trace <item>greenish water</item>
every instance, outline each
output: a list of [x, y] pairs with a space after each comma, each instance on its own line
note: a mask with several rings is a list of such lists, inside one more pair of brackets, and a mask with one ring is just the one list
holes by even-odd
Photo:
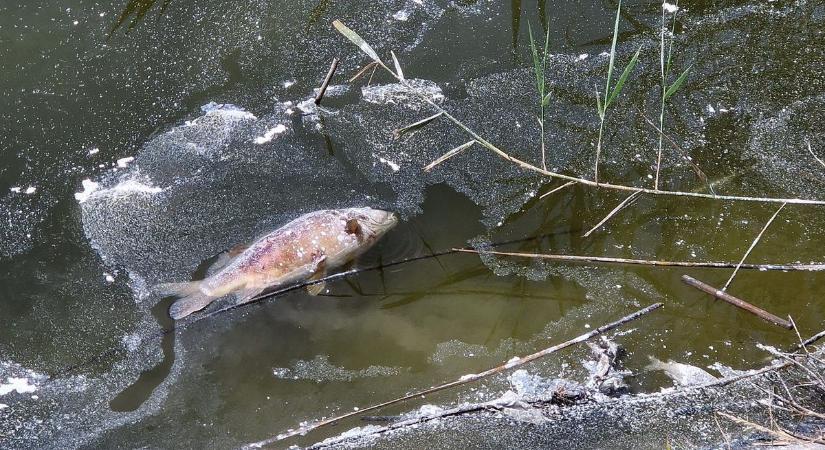
[[[425, 175], [419, 168], [468, 138], [444, 119], [395, 141], [390, 131], [433, 113], [426, 107], [405, 101], [383, 102], [387, 89], [331, 88], [323, 111], [302, 111], [297, 105], [312, 96], [333, 57], [343, 59], [333, 84], [340, 85], [368, 61], [329, 26], [338, 17], [367, 38], [383, 56], [395, 49], [409, 78], [434, 81], [443, 96], [443, 106], [492, 141], [525, 160], [539, 162], [537, 114], [526, 27], [550, 26], [548, 166], [590, 177], [597, 127], [593, 86], [603, 86], [615, 4], [607, 2], [360, 2], [294, 1], [196, 2], [187, 0], [94, 2], [0, 4], [0, 361], [0, 384], [24, 377], [38, 390], [0, 395], [0, 444], [5, 448], [236, 447], [298, 426], [479, 371], [562, 341], [657, 301], [666, 307], [628, 327], [632, 332], [615, 338], [627, 350], [634, 391], [652, 391], [669, 383], [661, 374], [644, 371], [649, 355], [704, 367], [717, 361], [740, 369], [760, 366], [766, 358], [753, 344], [790, 345], [797, 337], [681, 284], [683, 273], [722, 286], [731, 271], [561, 264], [456, 253], [368, 272], [329, 284], [329, 295], [314, 297], [298, 291], [160, 335], [173, 322], [165, 315], [169, 301], [150, 294], [151, 284], [199, 278], [214, 256], [308, 211], [327, 207], [372, 206], [398, 211], [403, 222], [357, 263], [364, 267], [464, 246], [537, 237], [502, 246], [503, 250], [691, 261], [738, 261], [777, 206], [644, 196], [586, 239], [582, 235], [626, 196], [620, 193], [575, 186], [540, 199], [558, 184], [516, 169], [477, 146]], [[668, 131], [724, 194], [825, 198], [825, 171], [806, 150], [825, 156], [822, 29], [825, 7], [815, 2], [689, 2], [682, 5], [675, 48], [677, 71], [693, 63], [693, 72], [668, 111]], [[637, 112], [657, 116], [659, 2], [626, 3], [618, 48], [623, 63], [641, 45], [640, 66], [608, 118], [602, 177], [631, 185], [651, 184], [656, 136]], [[780, 316], [792, 315], [804, 336], [824, 328], [821, 274], [742, 271], [729, 291]], [[822, 208], [788, 205], [749, 257], [749, 262], [822, 262]], [[509, 387], [504, 376], [426, 399], [427, 404], [490, 399]], [[535, 374], [583, 379], [585, 348], [528, 367]], [[690, 191], [704, 188], [675, 152], [667, 152], [662, 178], [668, 188]], [[354, 420], [287, 443], [309, 444], [363, 423]], [[380, 412], [389, 415], [421, 406], [416, 402]], [[391, 83], [387, 75], [375, 74], [374, 85]]]

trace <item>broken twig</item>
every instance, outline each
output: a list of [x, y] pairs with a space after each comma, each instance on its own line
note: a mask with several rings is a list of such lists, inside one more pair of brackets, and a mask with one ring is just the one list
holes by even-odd
[[[735, 268], [738, 264], [731, 262], [703, 262], [650, 260], [592, 256], [549, 254], [514, 252], [507, 252], [461, 248], [453, 248], [457, 252], [464, 253], [483, 254], [553, 260], [557, 261], [618, 264], [670, 267], [720, 268]], [[744, 263], [738, 266], [742, 269], [748, 269], [764, 271], [825, 271], [825, 264], [748, 264]]]
[[543, 357], [578, 343], [583, 342], [597, 335], [604, 333], [662, 307], [663, 303], [656, 303], [637, 311], [618, 320], [602, 326], [575, 338], [532, 354], [520, 358], [516, 356], [506, 363], [477, 374], [468, 374], [454, 381], [412, 393], [389, 401], [374, 405], [328, 419], [322, 420], [299, 428], [295, 430], [285, 432], [261, 441], [246, 445], [245, 448], [261, 448], [297, 435], [303, 435], [320, 427], [336, 423], [344, 419], [382, 408], [411, 399], [419, 397], [446, 389], [462, 385], [505, 371]]
[[768, 322], [787, 329], [793, 329], [793, 324], [788, 321], [736, 297], [705, 283], [687, 275], [683, 275], [681, 280], [685, 283], [704, 292], [753, 314]]
[[328, 72], [320, 87], [319, 91], [314, 100], [315, 105], [319, 105], [336, 70], [338, 66], [339, 62], [338, 58], [334, 58], [331, 64]]

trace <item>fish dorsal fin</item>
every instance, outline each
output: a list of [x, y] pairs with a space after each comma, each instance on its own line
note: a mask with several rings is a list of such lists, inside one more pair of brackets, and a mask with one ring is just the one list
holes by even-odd
[[[326, 254], [318, 259], [314, 271], [311, 275], [307, 280], [312, 281], [318, 280], [326, 276]], [[305, 288], [309, 294], [314, 296], [320, 294], [325, 288], [325, 283], [324, 281], [309, 285]]]
[[239, 244], [220, 254], [218, 256], [213, 263], [209, 266], [208, 271], [209, 273], [213, 273], [218, 271], [224, 268], [230, 264], [235, 258], [246, 250], [249, 246], [245, 244]]

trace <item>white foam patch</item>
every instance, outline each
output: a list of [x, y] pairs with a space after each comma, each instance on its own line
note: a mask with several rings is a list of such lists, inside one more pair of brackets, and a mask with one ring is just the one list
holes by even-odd
[[29, 393], [37, 391], [37, 386], [31, 384], [29, 379], [24, 377], [8, 377], [6, 383], [0, 385], [0, 396], [5, 395], [13, 391], [20, 393]]
[[444, 100], [444, 95], [440, 87], [435, 83], [429, 80], [415, 79], [407, 79], [404, 84], [397, 83], [382, 85], [374, 85], [362, 87], [362, 96], [364, 101], [375, 104], [401, 104], [413, 110], [417, 110], [427, 103], [422, 98], [426, 98], [434, 102], [439, 103]]
[[79, 203], [84, 203], [99, 187], [99, 183], [93, 181], [89, 179], [85, 179], [81, 182], [83, 190], [74, 194], [75, 198]]
[[386, 159], [382, 157], [378, 157], [379, 161], [384, 164], [385, 164], [391, 168], [394, 172], [396, 172], [400, 169], [400, 165], [390, 160]]
[[19, 186], [15, 186], [10, 188], [10, 191], [14, 193], [22, 193], [30, 195], [35, 193], [37, 189], [35, 186], [28, 186], [25, 190]]
[[200, 107], [205, 114], [202, 116], [193, 120], [184, 122], [186, 126], [191, 126], [195, 125], [204, 117], [209, 117], [218, 116], [226, 120], [233, 121], [237, 121], [254, 120], [258, 118], [255, 115], [235, 105], [229, 104], [220, 104], [213, 102], [207, 104]]
[[284, 133], [287, 129], [283, 124], [279, 124], [273, 128], [269, 129], [261, 136], [255, 138], [254, 141], [255, 144], [262, 144], [267, 143], [273, 140], [276, 135]]
[[331, 364], [327, 355], [318, 355], [312, 360], [300, 360], [296, 362], [292, 368], [285, 368], [279, 367], [273, 368], [273, 375], [277, 378], [299, 380], [312, 380], [316, 382], [341, 381], [350, 381], [361, 378], [388, 377], [400, 374], [400, 369], [395, 367], [378, 366], [372, 365], [363, 369], [348, 369]]
[[406, 21], [409, 19], [410, 13], [407, 9], [402, 9], [393, 14], [393, 19], [400, 21]]
[[130, 157], [121, 158], [116, 161], [117, 166], [121, 168], [126, 168], [129, 163], [133, 161], [134, 161], [135, 158], [130, 156]]

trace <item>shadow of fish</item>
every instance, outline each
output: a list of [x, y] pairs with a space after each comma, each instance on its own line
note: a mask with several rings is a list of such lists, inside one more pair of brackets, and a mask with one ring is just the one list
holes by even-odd
[[[396, 225], [397, 217], [390, 212], [365, 207], [334, 210], [321, 210], [303, 215], [257, 240], [247, 247], [237, 247], [219, 259], [214, 266], [218, 271], [204, 280], [182, 283], [169, 283], [156, 286], [156, 290], [161, 294], [181, 297], [170, 306], [169, 313], [173, 319], [180, 319], [204, 308], [215, 300], [226, 295], [235, 294], [240, 304], [248, 301], [268, 288], [301, 281], [319, 279], [325, 276], [328, 271], [348, 263], [372, 246], [379, 238]], [[310, 294], [316, 295], [324, 289], [324, 283], [317, 283], [306, 288]]]

